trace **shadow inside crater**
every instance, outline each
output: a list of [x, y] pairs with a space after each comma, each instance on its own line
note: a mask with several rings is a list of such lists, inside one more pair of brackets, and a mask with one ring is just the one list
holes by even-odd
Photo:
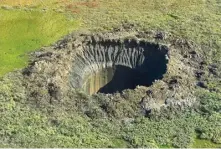
[[168, 61], [165, 55], [161, 54], [160, 55], [156, 54], [154, 54], [154, 55], [146, 57], [142, 65], [135, 68], [132, 68], [120, 65], [114, 66], [113, 71], [113, 76], [109, 83], [100, 88], [98, 92], [102, 93], [109, 94], [117, 92], [121, 92], [126, 89], [135, 89], [137, 85], [144, 86], [148, 86], [152, 85], [155, 80], [162, 79], [167, 70], [167, 65]]
[[72, 72], [70, 77], [70, 81], [73, 88], [82, 88], [89, 94], [93, 94], [98, 92], [103, 93], [109, 94], [117, 92], [121, 92], [126, 89], [135, 89], [137, 85], [144, 86], [148, 86], [152, 85], [155, 80], [162, 79], [167, 70], [168, 57], [168, 47], [157, 43], [153, 43], [145, 41], [127, 40], [125, 39], [123, 43], [117, 40], [107, 40], [88, 42], [82, 46], [83, 52], [78, 55], [77, 56], [73, 66]]

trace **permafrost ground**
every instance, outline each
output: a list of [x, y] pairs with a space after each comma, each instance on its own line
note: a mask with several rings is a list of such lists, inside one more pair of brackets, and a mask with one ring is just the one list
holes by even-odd
[[[196, 113], [202, 105], [199, 100], [197, 94], [199, 87], [209, 90], [206, 86], [205, 80], [210, 74], [219, 77], [219, 72], [207, 65], [203, 54], [199, 46], [191, 42], [163, 32], [150, 32], [122, 29], [110, 32], [94, 33], [76, 32], [67, 36], [53, 45], [48, 47], [44, 47], [38, 51], [32, 53], [29, 66], [21, 71], [15, 73], [9, 74], [9, 78], [15, 80], [16, 86], [13, 90], [13, 95], [5, 93], [0, 96], [2, 99], [14, 96], [17, 101], [21, 103], [17, 108], [27, 106], [29, 110], [35, 109], [40, 111], [45, 114], [48, 120], [41, 121], [46, 124], [51, 123], [50, 127], [52, 126], [58, 130], [56, 134], [60, 133], [63, 128], [60, 124], [69, 117], [73, 122], [65, 124], [65, 128], [69, 128], [67, 132], [71, 132], [70, 135], [77, 135], [71, 126], [76, 126], [77, 117], [80, 115], [81, 119], [78, 126], [86, 125], [94, 129], [90, 124], [97, 120], [98, 127], [103, 129], [109, 136], [110, 127], [106, 129], [107, 125], [100, 124], [101, 120], [110, 120], [111, 126], [118, 126], [112, 120], [116, 120], [118, 124], [122, 123], [119, 131], [113, 131], [120, 135], [125, 126], [134, 125], [137, 131], [124, 129], [130, 138], [139, 135], [143, 138], [143, 131], [139, 134], [143, 124], [146, 130], [144, 134], [152, 134], [152, 136], [146, 135], [157, 140], [157, 144], [165, 145], [164, 139], [159, 138], [158, 131], [166, 141], [170, 137], [172, 138], [178, 134], [181, 139], [177, 140], [177, 136], [173, 140], [174, 146], [180, 147], [187, 146], [188, 141], [193, 136], [193, 132], [200, 126], [208, 122], [203, 119], [199, 121], [193, 117], [189, 119], [190, 111]], [[171, 120], [179, 115], [183, 117], [182, 112], [186, 112], [187, 117], [181, 120], [186, 124], [180, 126], [181, 121]], [[211, 123], [214, 134], [216, 134], [216, 116]], [[91, 121], [87, 123], [82, 123], [82, 117]], [[29, 123], [26, 124], [26, 118], [24, 118], [24, 128], [29, 127]], [[209, 135], [211, 134], [210, 130], [207, 130], [209, 123], [205, 127]], [[39, 129], [35, 129], [30, 131], [34, 134]], [[34, 114], [25, 111], [23, 113], [32, 115]], [[150, 121], [144, 124], [140, 120]], [[204, 135], [204, 128], [200, 135]], [[169, 119], [170, 123], [166, 122], [165, 119]], [[129, 143], [132, 140], [124, 140]], [[149, 127], [150, 122], [154, 125]], [[159, 124], [158, 129], [154, 126]], [[208, 101], [210, 104], [213, 98]], [[83, 137], [88, 135], [86, 132]], [[180, 136], [180, 130], [183, 131]], [[19, 115], [16, 110], [15, 114]], [[23, 119], [22, 115], [19, 119]], [[12, 133], [12, 136], [17, 135]]]
[[198, 70], [203, 61], [203, 57], [197, 53], [198, 48], [193, 43], [171, 36], [162, 33], [152, 32], [154, 33], [124, 31], [119, 32], [101, 33], [96, 34], [86, 33], [75, 33], [66, 37], [50, 47], [46, 47], [39, 51], [34, 53], [33, 61], [23, 72], [26, 82], [26, 87], [29, 88], [27, 93], [30, 98], [39, 102], [48, 100], [51, 103], [56, 103], [67, 97], [73, 90], [82, 91], [89, 95], [100, 93], [107, 94], [106, 98], [113, 98], [118, 95], [113, 93], [122, 93], [128, 89], [138, 94], [142, 105], [142, 109], [148, 110], [154, 108], [159, 108], [166, 105], [178, 105], [179, 108], [183, 106], [190, 106], [195, 102], [194, 91], [200, 81], [200, 77], [195, 75], [201, 70]]
[[90, 94], [96, 93], [97, 91], [103, 93], [110, 93], [121, 92], [126, 89], [135, 89], [137, 85], [145, 86], [149, 86], [156, 80], [161, 79], [166, 72], [168, 57], [167, 55], [168, 49], [166, 46], [162, 46], [158, 44], [150, 43], [144, 41], [128, 40], [122, 41], [109, 40], [105, 41], [100, 41], [84, 44], [82, 53], [78, 54], [74, 63], [71, 76], [71, 83], [74, 88], [82, 88]]

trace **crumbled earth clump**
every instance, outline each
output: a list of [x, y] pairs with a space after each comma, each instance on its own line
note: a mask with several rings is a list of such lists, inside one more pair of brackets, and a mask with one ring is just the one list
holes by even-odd
[[[177, 37], [168, 33], [151, 31], [151, 32], [123, 29], [115, 29], [114, 31], [97, 33], [89, 32], [75, 32], [65, 37], [53, 45], [48, 47], [44, 47], [38, 51], [31, 54], [32, 59], [28, 67], [22, 71], [23, 76], [23, 80], [28, 100], [38, 107], [50, 104], [63, 104], [67, 99], [71, 99], [78, 107], [87, 106], [87, 101], [82, 103], [76, 100], [84, 97], [95, 99], [99, 102], [102, 97], [102, 103], [98, 103], [104, 112], [115, 116], [118, 115], [113, 111], [117, 108], [122, 108], [124, 102], [130, 102], [134, 112], [122, 114], [130, 117], [139, 114], [147, 115], [154, 109], [164, 108], [170, 106], [175, 106], [181, 109], [185, 107], [189, 107], [196, 104], [195, 90], [199, 87], [206, 88], [203, 79], [206, 72], [202, 68], [205, 62], [204, 57], [199, 46], [189, 41]], [[123, 66], [132, 69], [144, 70], [142, 66], [146, 57], [151, 60], [149, 64], [143, 66], [146, 69], [151, 68], [157, 72], [161, 72], [159, 76], [154, 76], [150, 82], [142, 84], [142, 78], [145, 82], [145, 77], [140, 77], [141, 81], [131, 87], [122, 87], [110, 93], [104, 94], [96, 92], [89, 96], [85, 91], [84, 86], [86, 78], [92, 73], [108, 67], [113, 67]], [[208, 72], [215, 76], [218, 75], [216, 66], [211, 65]], [[153, 69], [163, 65], [164, 69]], [[86, 109], [81, 111], [88, 113]], [[151, 75], [151, 72], [146, 73]], [[115, 83], [120, 81], [118, 79]]]

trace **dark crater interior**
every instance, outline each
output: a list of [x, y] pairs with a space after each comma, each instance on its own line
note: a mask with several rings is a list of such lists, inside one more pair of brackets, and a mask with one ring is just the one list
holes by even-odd
[[118, 40], [110, 40], [94, 41], [88, 42], [82, 45], [83, 52], [77, 55], [73, 65], [73, 67], [70, 79], [71, 85], [75, 88], [83, 88], [87, 93], [91, 94], [99, 92], [104, 94], [110, 93], [121, 92], [126, 89], [135, 89], [137, 85], [144, 86], [148, 86], [152, 85], [155, 80], [162, 79], [167, 70], [168, 56], [168, 50], [167, 46], [161, 45], [154, 43], [144, 41], [128, 40], [130, 39], [122, 41]]

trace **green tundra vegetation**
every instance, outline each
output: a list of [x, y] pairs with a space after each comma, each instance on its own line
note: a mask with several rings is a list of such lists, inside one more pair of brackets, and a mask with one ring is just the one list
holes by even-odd
[[21, 68], [27, 65], [28, 58], [27, 53], [35, 50], [40, 48], [40, 47], [48, 45], [54, 42], [66, 34], [70, 33], [72, 31], [77, 27], [79, 23], [70, 19], [68, 19], [63, 15], [57, 13], [51, 12], [30, 11], [20, 10], [6, 10], [0, 9], [0, 17], [1, 21], [0, 26], [0, 53], [1, 51], [0, 60], [1, 58], [0, 65], [0, 77], [6, 73], [18, 68]]
[[[221, 29], [220, 25], [221, 17], [221, 0], [138, 0], [133, 2], [130, 0], [89, 0], [85, 1], [79, 0], [53, 0], [49, 3], [42, 3], [26, 5], [13, 6], [7, 5], [6, 0], [0, 6], [0, 74], [1, 78], [0, 83], [0, 147], [163, 147], [192, 147], [197, 148], [212, 147], [216, 148], [221, 147], [221, 83], [220, 78], [210, 78], [206, 79], [207, 83], [208, 90], [201, 89], [198, 89], [196, 95], [199, 102], [199, 106], [181, 110], [170, 108], [164, 111], [153, 112], [149, 118], [141, 116], [129, 117], [123, 117], [122, 110], [110, 105], [107, 111], [103, 111], [99, 104], [105, 100], [104, 95], [99, 95], [89, 96], [84, 93], [73, 91], [74, 99], [67, 97], [62, 104], [54, 105], [41, 104], [39, 109], [30, 101], [25, 98], [25, 88], [21, 88], [20, 74], [15, 75], [7, 73], [27, 66], [29, 53], [42, 47], [52, 44], [63, 36], [73, 31], [79, 30], [102, 31], [112, 30], [125, 22], [138, 25], [140, 30], [157, 30], [174, 34], [182, 38], [193, 41], [202, 46], [203, 52], [207, 58], [207, 63], [220, 65], [221, 59]], [[118, 98], [125, 101], [122, 107], [133, 115], [137, 112], [133, 107], [132, 103], [136, 103], [137, 99], [136, 93], [129, 91], [127, 93], [131, 100], [125, 100], [120, 94]], [[88, 113], [86, 114], [81, 110], [88, 107]]]
[[[68, 0], [61, 1], [57, 0], [50, 0], [46, 2], [39, 3], [39, 0], [34, 4], [26, 6], [15, 6], [11, 7], [6, 5], [7, 0], [2, 2], [2, 9], [0, 9], [0, 16], [1, 20], [0, 29], [0, 48], [1, 52], [0, 75], [2, 75], [17, 68], [24, 67], [27, 62], [27, 52], [35, 50], [43, 46], [49, 45], [68, 33], [77, 29], [100, 30], [110, 30], [118, 26], [123, 22], [126, 22], [138, 24], [143, 28], [150, 30], [160, 30], [178, 35], [198, 43], [212, 46], [213, 50], [206, 51], [210, 58], [219, 61], [221, 56], [220, 51], [221, 43], [220, 39], [221, 33], [220, 23], [221, 5], [220, 1], [212, 0], [193, 0], [189, 1], [179, 0], [147, 0], [149, 1], [139, 0], [133, 3], [128, 0], [123, 0], [119, 1], [113, 0], [94, 0], [84, 1], [76, 0], [72, 1]], [[13, 4], [10, 0], [8, 3]]]
[[[1, 116], [0, 125], [1, 147], [77, 147], [220, 147], [221, 140], [220, 136], [221, 130], [221, 116], [218, 110], [221, 108], [221, 94], [210, 93], [205, 90], [199, 90], [201, 102], [199, 108], [191, 108], [180, 111], [173, 108], [154, 113], [148, 118], [141, 116], [137, 116], [133, 118], [126, 117], [122, 117], [124, 114], [121, 108], [123, 108], [133, 115], [138, 111], [133, 109], [133, 103], [136, 103], [138, 95], [130, 91], [126, 92], [126, 96], [130, 97], [130, 100], [125, 100], [119, 95], [119, 100], [124, 100], [123, 105], [118, 109], [110, 104], [105, 112], [101, 108], [100, 104], [106, 100], [102, 95], [89, 96], [83, 93], [78, 93], [75, 97], [74, 101], [67, 97], [61, 104], [46, 106], [42, 102], [41, 108], [37, 108], [24, 98], [24, 90], [15, 86], [16, 85], [9, 82], [16, 83], [19, 87], [19, 82], [16, 78], [10, 77], [10, 80], [5, 80], [8, 84], [0, 84]], [[87, 115], [83, 112], [84, 107], [88, 110]], [[110, 116], [105, 116], [106, 113]]]

